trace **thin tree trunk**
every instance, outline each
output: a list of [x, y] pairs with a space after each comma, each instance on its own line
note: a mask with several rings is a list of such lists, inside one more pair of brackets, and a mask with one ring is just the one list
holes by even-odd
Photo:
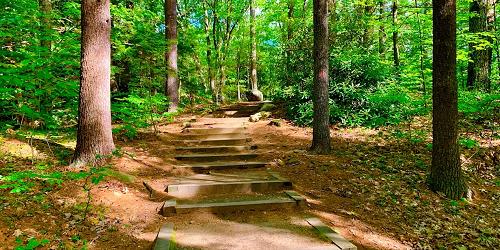
[[314, 61], [314, 73], [313, 96], [313, 138], [311, 150], [319, 154], [328, 154], [331, 150], [330, 134], [329, 123], [329, 98], [328, 89], [329, 79], [328, 72], [329, 64], [328, 60], [329, 56], [328, 33], [328, 9], [327, 0], [313, 0], [313, 6], [314, 42], [314, 47], [313, 51]]
[[238, 49], [237, 54], [237, 60], [236, 73], [237, 91], [237, 96], [238, 102], [241, 102], [241, 93], [240, 84], [241, 60], [241, 45]]
[[169, 105], [168, 112], [174, 112], [177, 110], [179, 102], [179, 90], [178, 73], [177, 60], [178, 56], [177, 51], [177, 0], [165, 0], [165, 9], [166, 43], [166, 55], [167, 68], [166, 91], [166, 95], [169, 99]]
[[393, 46], [393, 54], [394, 66], [399, 68], [400, 64], [399, 52], [398, 41], [398, 36], [399, 38], [398, 29], [398, 4], [397, 0], [393, 0], [392, 11], [393, 32], [392, 36]]
[[256, 91], [258, 90], [257, 79], [257, 58], [256, 37], [255, 16], [255, 0], [250, 0], [250, 26], [251, 48], [250, 69], [250, 81], [251, 89], [252, 91]]
[[462, 175], [459, 156], [458, 133], [457, 122], [458, 124], [458, 90], [456, 74], [456, 4], [455, 0], [434, 0], [433, 3], [433, 134], [432, 165], [430, 170], [429, 183], [432, 190], [444, 193], [449, 199], [458, 199], [467, 195], [467, 186]]
[[293, 32], [294, 16], [295, 0], [288, 0], [288, 5], [287, 26], [287, 38], [286, 59], [286, 78], [287, 84], [289, 87], [292, 83], [291, 70], [292, 72], [291, 66], [292, 68], [291, 62], [292, 46]]
[[337, 0], [330, 0], [329, 5], [329, 36], [330, 46], [335, 47], [337, 36], [337, 30], [336, 26], [337, 18], [337, 12], [336, 14], [337, 8]]
[[363, 17], [364, 15], [364, 24], [363, 22], [364, 30], [362, 40], [363, 47], [368, 51], [370, 49], [372, 40], [372, 36], [374, 31], [374, 27], [370, 23], [374, 10], [375, 12], [375, 7], [372, 2], [368, 1], [365, 2]]
[[207, 65], [208, 81], [212, 94], [212, 96], [215, 103], [216, 101], [216, 94], [215, 77], [213, 69], [211, 44], [210, 35], [211, 34], [210, 30], [210, 26], [208, 10], [208, 5], [206, 4], [205, 14], [204, 19], [205, 32], [206, 38], [206, 44], [207, 48], [206, 49]]
[[426, 106], [425, 96], [427, 93], [426, 87], [426, 83], [424, 67], [424, 59], [425, 55], [424, 46], [424, 42], [422, 28], [419, 12], [418, 5], [418, 0], [415, 0], [416, 15], [418, 28], [419, 37], [419, 41], [420, 57], [419, 56], [420, 62], [420, 70], [422, 85], [422, 91], [424, 98], [424, 105]]
[[43, 15], [41, 19], [41, 31], [42, 29], [41, 36], [41, 46], [45, 48], [49, 53], [51, 50], [52, 42], [50, 36], [50, 31], [52, 27], [51, 22], [52, 5], [51, 0], [39, 0], [39, 3], [40, 9]]
[[81, 9], [81, 23], [82, 27], [81, 44], [81, 65], [80, 88], [78, 116], [78, 124], [77, 143], [73, 160], [73, 166], [82, 166], [88, 163], [93, 164], [98, 164], [102, 163], [98, 156], [111, 154], [114, 149], [114, 145], [112, 136], [110, 94], [110, 76], [111, 72], [110, 68], [111, 58], [110, 33], [111, 27], [110, 0], [82, 0]]
[[469, 32], [476, 35], [475, 41], [469, 42], [469, 51], [470, 59], [468, 65], [467, 88], [471, 90], [475, 88], [480, 90], [489, 91], [492, 56], [492, 46], [478, 46], [478, 44], [484, 44], [485, 39], [489, 44], [493, 44], [493, 40], [490, 36], [481, 34], [483, 33], [491, 31], [492, 29], [494, 19], [493, 0], [475, 0], [470, 3], [470, 11], [471, 15], [469, 19]]
[[385, 58], [385, 49], [386, 51], [385, 44], [386, 38], [384, 22], [384, 0], [379, 0], [379, 19], [380, 27], [379, 25], [378, 48], [379, 54], [382, 59]]
[[499, 38], [497, 34], [498, 29], [497, 25], [496, 14], [496, 1], [494, 1], [493, 8], [493, 26], [495, 38], [496, 55], [497, 63], [498, 76], [500, 79], [500, 51]]

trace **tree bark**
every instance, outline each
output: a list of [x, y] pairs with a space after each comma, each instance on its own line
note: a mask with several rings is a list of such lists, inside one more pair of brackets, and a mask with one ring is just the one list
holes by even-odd
[[[422, 28], [418, 7], [418, 0], [414, 0], [416, 11], [416, 17], [418, 26], [419, 40], [420, 58], [419, 56], [420, 66], [420, 72], [422, 83], [422, 91], [425, 101], [425, 96], [427, 95], [426, 84], [425, 72], [424, 63], [425, 53], [424, 46], [424, 42]], [[424, 104], [426, 107], [426, 104], [424, 100]]]
[[208, 9], [208, 5], [205, 1], [205, 7], [204, 24], [206, 40], [206, 44], [207, 48], [206, 47], [207, 66], [208, 82], [212, 93], [213, 101], [216, 102], [216, 91], [215, 80], [215, 76], [213, 68], [212, 57], [211, 42], [210, 35], [211, 35], [209, 18]]
[[49, 53], [51, 50], [52, 42], [50, 36], [50, 31], [52, 27], [51, 23], [51, 19], [52, 5], [51, 0], [39, 0], [39, 3], [40, 9], [43, 15], [41, 19], [41, 42], [41, 46], [45, 48]]
[[314, 44], [313, 54], [314, 58], [314, 72], [313, 95], [313, 138], [311, 150], [319, 154], [328, 154], [331, 150], [330, 134], [329, 123], [329, 98], [328, 89], [329, 79], [328, 72], [329, 64], [328, 60], [329, 56], [328, 33], [328, 7], [327, 0], [314, 0], [313, 5]]
[[491, 37], [480, 34], [482, 33], [490, 31], [493, 24], [494, 17], [493, 16], [494, 12], [492, 7], [491, 0], [473, 0], [470, 4], [469, 32], [476, 35], [476, 40], [469, 43], [469, 54], [470, 58], [468, 65], [467, 88], [471, 90], [476, 88], [481, 90], [488, 91], [490, 84], [490, 77], [492, 57], [492, 46], [478, 46], [478, 44], [483, 44], [483, 41], [476, 41], [478, 40], [485, 40], [490, 44], [494, 43]]
[[457, 122], [458, 124], [458, 88], [456, 74], [456, 4], [455, 0], [434, 0], [433, 3], [433, 136], [432, 165], [430, 170], [429, 183], [431, 189], [435, 191], [444, 193], [449, 199], [457, 199], [466, 196], [468, 188], [462, 175], [459, 156], [458, 135]]
[[374, 26], [370, 24], [371, 19], [375, 10], [375, 7], [372, 1], [365, 1], [364, 9], [363, 13], [364, 19], [365, 19], [363, 23], [364, 29], [362, 38], [362, 42], [363, 46], [367, 51], [370, 49], [372, 40]]
[[101, 164], [102, 160], [99, 156], [111, 154], [114, 149], [114, 145], [112, 136], [110, 94], [110, 78], [111, 72], [110, 68], [111, 58], [110, 34], [111, 28], [110, 0], [83, 0], [81, 6], [81, 23], [82, 27], [81, 44], [81, 67], [77, 141], [73, 162], [73, 166], [82, 166], [88, 164]]
[[166, 54], [165, 54], [167, 65], [166, 95], [169, 99], [169, 105], [168, 112], [174, 112], [177, 110], [179, 102], [179, 90], [178, 73], [177, 60], [178, 56], [177, 51], [177, 0], [165, 0], [165, 9], [166, 43]]
[[378, 48], [379, 54], [381, 58], [385, 58], [385, 49], [386, 51], [385, 44], [386, 38], [384, 22], [384, 0], [379, 0], [379, 25]]
[[398, 4], [397, 0], [393, 0], [392, 8], [392, 12], [393, 32], [392, 36], [393, 46], [393, 54], [394, 66], [399, 68], [400, 64], [398, 41], [399, 34], [398, 33]]
[[288, 4], [287, 25], [287, 38], [286, 59], [286, 78], [287, 84], [289, 87], [292, 83], [291, 71], [292, 71], [291, 59], [292, 49], [293, 30], [294, 22], [294, 18], [295, 0], [288, 0]]
[[250, 32], [251, 44], [250, 67], [250, 82], [251, 92], [247, 94], [250, 101], [263, 101], [263, 97], [262, 92], [258, 91], [257, 76], [257, 44], [256, 40], [255, 7], [255, 0], [250, 0]]
[[250, 69], [250, 83], [252, 92], [257, 91], [258, 91], [257, 78], [257, 45], [256, 40], [255, 7], [255, 0], [250, 0], [250, 26], [251, 48]]

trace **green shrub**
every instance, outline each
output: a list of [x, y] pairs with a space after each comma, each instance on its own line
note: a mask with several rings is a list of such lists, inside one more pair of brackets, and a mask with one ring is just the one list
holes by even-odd
[[[338, 57], [331, 61], [330, 84], [329, 91], [330, 103], [330, 123], [345, 126], [368, 126], [375, 127], [390, 124], [396, 124], [407, 119], [413, 115], [420, 114], [428, 111], [421, 100], [413, 100], [406, 90], [394, 84], [390, 84], [390, 71], [387, 66], [379, 62], [378, 58], [371, 56], [362, 56], [358, 55], [347, 58]], [[289, 86], [279, 92], [275, 99], [284, 101], [288, 117], [300, 125], [308, 125], [312, 124], [313, 110], [312, 106], [311, 81], [303, 88], [296, 86]]]

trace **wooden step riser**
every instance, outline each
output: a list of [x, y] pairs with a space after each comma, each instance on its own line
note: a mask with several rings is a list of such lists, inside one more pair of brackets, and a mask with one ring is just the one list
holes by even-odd
[[179, 205], [175, 207], [162, 207], [162, 214], [165, 216], [172, 216], [176, 214], [185, 214], [187, 213], [204, 211], [216, 214], [232, 213], [242, 211], [271, 211], [275, 210], [286, 211], [297, 210], [302, 207], [299, 203], [293, 200], [277, 200], [275, 201], [269, 201], [269, 203], [265, 203], [257, 204], [250, 202], [244, 204], [236, 205], [228, 202], [228, 204], [219, 206], [209, 207], [195, 207], [188, 205]]
[[250, 138], [246, 138], [242, 139], [237, 139], [217, 140], [209, 140], [203, 141], [205, 140], [195, 141], [180, 141], [179, 143], [183, 145], [189, 146], [202, 145], [224, 146], [228, 146], [237, 145], [241, 146], [248, 142], [252, 141], [251, 140]]
[[218, 183], [210, 184], [173, 184], [168, 186], [165, 191], [174, 196], [180, 198], [184, 198], [195, 197], [200, 195], [219, 194], [251, 193], [262, 193], [275, 191], [279, 191], [292, 188], [292, 183], [288, 181], [283, 181], [275, 180], [277, 181], [253, 182]]
[[262, 168], [266, 167], [266, 164], [262, 164], [260, 165], [251, 165], [245, 166], [241, 165], [231, 166], [215, 166], [203, 167], [189, 166], [179, 167], [181, 166], [177, 166], [174, 168], [184, 169], [188, 169], [197, 173], [202, 173], [209, 174], [210, 171], [215, 170], [222, 170], [241, 169], [251, 169]]
[[153, 250], [166, 250], [175, 249], [175, 242], [173, 241], [174, 237], [174, 226], [172, 223], [168, 223], [164, 225], [163, 225], [159, 231], [154, 241], [154, 245], [152, 249]]
[[245, 123], [226, 124], [224, 123], [217, 123], [215, 124], [189, 124], [189, 127], [187, 127], [184, 129], [191, 128], [211, 128], [209, 129], [216, 128], [229, 128], [240, 129], [243, 127], [247, 126], [247, 124]]
[[183, 133], [186, 134], [220, 134], [227, 133], [225, 134], [232, 133], [243, 133], [247, 130], [245, 128], [241, 127], [239, 128], [187, 128], [183, 130]]
[[198, 140], [217, 139], [233, 139], [244, 138], [248, 137], [248, 134], [240, 133], [229, 133], [225, 134], [186, 134], [182, 136], [183, 139], [188, 140]]
[[235, 153], [247, 151], [255, 149], [250, 146], [235, 146], [231, 147], [224, 147], [220, 148], [206, 147], [186, 147], [176, 148], [177, 153], [178, 152], [201, 153], [220, 153], [235, 152]]
[[232, 160], [237, 161], [253, 159], [257, 158], [260, 155], [254, 154], [250, 155], [220, 155], [204, 156], [194, 157], [180, 156], [176, 156], [175, 159], [185, 162], [206, 162], [225, 161], [230, 161]]

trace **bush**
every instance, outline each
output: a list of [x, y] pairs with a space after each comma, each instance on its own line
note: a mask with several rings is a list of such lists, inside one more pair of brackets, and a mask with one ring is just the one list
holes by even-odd
[[[358, 126], [362, 125], [375, 127], [390, 124], [396, 124], [415, 114], [425, 111], [424, 106], [421, 101], [414, 101], [406, 91], [396, 85], [387, 84], [391, 81], [389, 77], [391, 73], [387, 66], [379, 62], [378, 57], [357, 55], [349, 58], [336, 58], [331, 61], [329, 94], [330, 100], [330, 123], [346, 126]], [[312, 99], [311, 89], [312, 81], [311, 79], [305, 88], [290, 86], [281, 90], [275, 98], [285, 102], [288, 117], [300, 125], [311, 125], [313, 116]]]

